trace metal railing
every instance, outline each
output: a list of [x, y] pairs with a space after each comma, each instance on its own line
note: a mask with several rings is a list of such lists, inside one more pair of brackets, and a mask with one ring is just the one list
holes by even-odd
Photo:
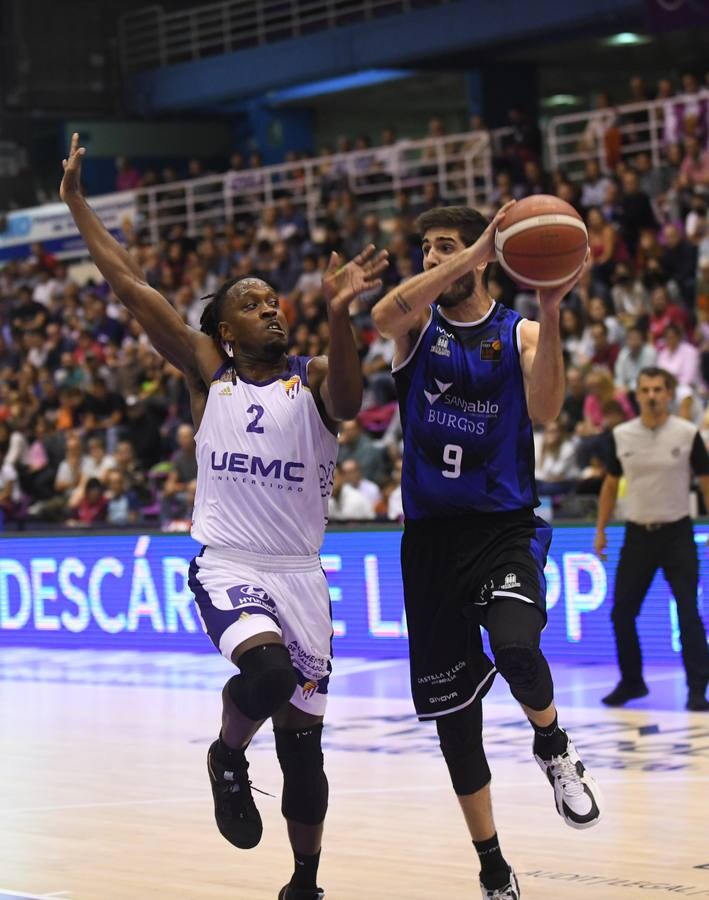
[[397, 214], [397, 194], [405, 191], [412, 205], [458, 202], [477, 207], [487, 205], [493, 185], [491, 140], [488, 132], [472, 132], [439, 138], [410, 141], [354, 152], [253, 169], [244, 169], [141, 189], [135, 192], [140, 225], [155, 243], [173, 225], [183, 225], [190, 236], [197, 236], [205, 223], [213, 223], [218, 230], [241, 216], [258, 217], [264, 207], [276, 204], [286, 196], [305, 217], [312, 232], [328, 219], [327, 200], [334, 193], [350, 192], [360, 214], [376, 213], [383, 218]]
[[408, 12], [421, 8], [446, 4], [452, 0], [222, 0], [216, 3], [170, 12], [156, 5], [125, 14], [119, 21], [119, 50], [123, 73], [153, 69], [298, 37], [312, 33]]
[[[547, 126], [546, 138], [550, 164], [555, 169], [560, 169], [573, 179], [581, 178], [586, 160], [595, 156], [604, 172], [609, 169], [607, 155], [609, 144], [617, 144], [617, 152], [622, 160], [647, 151], [655, 168], [663, 162], [667, 145], [681, 142], [684, 136], [682, 117], [690, 106], [699, 109], [703, 103], [705, 118], [709, 109], [709, 90], [704, 89], [693, 95], [682, 95], [649, 102], [622, 105], [602, 110], [552, 117]], [[610, 130], [617, 130], [610, 143], [608, 139]]]

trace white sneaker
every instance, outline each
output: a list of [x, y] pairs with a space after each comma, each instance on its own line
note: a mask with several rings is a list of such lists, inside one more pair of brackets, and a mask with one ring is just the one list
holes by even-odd
[[519, 900], [521, 893], [516, 875], [512, 869], [510, 869], [510, 882], [504, 887], [492, 890], [485, 887], [481, 881], [480, 885], [483, 900]]
[[557, 811], [569, 826], [576, 829], [585, 829], [594, 826], [600, 819], [600, 806], [602, 802], [600, 790], [594, 780], [586, 771], [570, 738], [566, 751], [562, 754], [545, 760], [535, 754], [535, 759], [553, 787]]

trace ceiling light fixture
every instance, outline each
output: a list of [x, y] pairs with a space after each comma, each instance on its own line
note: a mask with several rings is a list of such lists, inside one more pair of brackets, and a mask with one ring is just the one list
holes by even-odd
[[602, 42], [608, 46], [618, 47], [633, 46], [637, 46], [650, 43], [652, 39], [650, 37], [633, 32], [620, 32], [603, 39]]
[[559, 93], [542, 99], [542, 108], [554, 108], [564, 106], [571, 106], [580, 104], [582, 102], [582, 98], [576, 95], [570, 94], [565, 94]]

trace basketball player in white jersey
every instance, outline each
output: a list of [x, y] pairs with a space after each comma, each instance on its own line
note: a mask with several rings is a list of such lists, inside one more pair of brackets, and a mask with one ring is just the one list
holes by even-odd
[[80, 164], [85, 152], [74, 133], [60, 191], [99, 270], [123, 304], [140, 322], [157, 351], [186, 375], [195, 419], [198, 469], [192, 536], [204, 546], [191, 565], [189, 579], [205, 630], [222, 654], [240, 668], [224, 687], [221, 733], [207, 753], [218, 830], [236, 847], [251, 848], [261, 840], [262, 822], [252, 797], [245, 748], [267, 717], [273, 720], [277, 754], [284, 776], [282, 806], [295, 859], [292, 880], [279, 892], [279, 900], [317, 900], [324, 896], [316, 881], [328, 791], [321, 749], [322, 724], [330, 671], [332, 631], [328, 588], [319, 560], [337, 452], [337, 421], [354, 418], [361, 404], [362, 374], [349, 317], [349, 304], [359, 294], [377, 287], [388, 260], [371, 245], [345, 266], [334, 253], [324, 279], [330, 334], [330, 358], [288, 357], [288, 326], [274, 289], [258, 278], [226, 282], [209, 300], [201, 319], [201, 333], [189, 327], [165, 298], [148, 285], [124, 248], [111, 236], [80, 194]]

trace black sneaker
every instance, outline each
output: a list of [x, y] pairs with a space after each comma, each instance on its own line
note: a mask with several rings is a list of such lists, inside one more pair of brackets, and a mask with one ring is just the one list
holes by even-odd
[[207, 763], [214, 801], [216, 823], [222, 836], [233, 845], [242, 849], [249, 849], [255, 847], [261, 839], [263, 827], [261, 817], [252, 797], [251, 783], [248, 777], [248, 762], [244, 761], [243, 766], [230, 768], [222, 763], [217, 754], [218, 740], [209, 747]]
[[322, 900], [325, 896], [323, 889], [319, 888], [309, 889], [303, 889], [295, 888], [288, 884], [283, 887], [279, 893], [278, 900]]
[[694, 711], [709, 711], [709, 700], [706, 699], [704, 692], [696, 691], [690, 691], [687, 699], [686, 706], [687, 710]]
[[631, 700], [641, 698], [648, 695], [649, 690], [644, 683], [636, 684], [631, 684], [621, 681], [609, 694], [602, 698], [602, 703], [608, 706], [615, 707], [624, 705]]

